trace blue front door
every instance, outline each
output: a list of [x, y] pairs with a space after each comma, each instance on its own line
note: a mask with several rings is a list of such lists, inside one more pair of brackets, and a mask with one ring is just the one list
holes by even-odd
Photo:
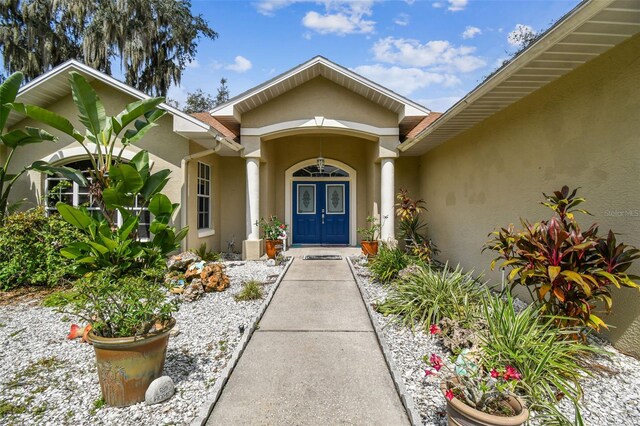
[[292, 228], [293, 244], [349, 244], [349, 182], [343, 181], [330, 182], [326, 181], [295, 181], [292, 190], [293, 206], [293, 219]]

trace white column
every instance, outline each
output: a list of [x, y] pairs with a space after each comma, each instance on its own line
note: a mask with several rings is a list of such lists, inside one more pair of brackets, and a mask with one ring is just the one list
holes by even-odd
[[395, 237], [394, 233], [395, 227], [395, 213], [394, 209], [395, 195], [395, 184], [394, 180], [395, 176], [394, 165], [394, 158], [381, 158], [381, 200], [380, 209], [382, 229], [381, 230], [381, 239], [388, 242], [395, 241]]
[[260, 212], [259, 207], [260, 181], [260, 173], [259, 169], [260, 165], [260, 158], [246, 158], [246, 226], [247, 240], [259, 240], [259, 228], [257, 224]]

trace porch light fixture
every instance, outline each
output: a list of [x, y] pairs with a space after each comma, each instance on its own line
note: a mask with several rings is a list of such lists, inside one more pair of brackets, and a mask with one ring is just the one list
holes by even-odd
[[317, 159], [316, 162], [316, 164], [320, 173], [322, 173], [324, 172], [325, 164], [325, 159], [324, 159], [321, 154]]

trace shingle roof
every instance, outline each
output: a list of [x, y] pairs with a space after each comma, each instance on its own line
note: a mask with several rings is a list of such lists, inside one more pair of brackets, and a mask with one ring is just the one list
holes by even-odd
[[199, 120], [209, 125], [222, 134], [226, 137], [233, 139], [237, 139], [238, 135], [225, 126], [208, 112], [198, 112], [190, 114], [190, 115]]

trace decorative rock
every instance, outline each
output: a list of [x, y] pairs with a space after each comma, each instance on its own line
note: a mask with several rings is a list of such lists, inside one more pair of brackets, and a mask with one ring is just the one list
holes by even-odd
[[195, 279], [187, 286], [182, 294], [183, 299], [188, 302], [192, 302], [199, 299], [204, 292], [201, 279]]
[[228, 276], [224, 272], [224, 266], [218, 263], [211, 263], [206, 266], [203, 270], [201, 274], [201, 279], [203, 283], [205, 292], [210, 292], [215, 291], [219, 292], [224, 290], [229, 287], [230, 283]]
[[169, 270], [174, 270], [185, 271], [191, 263], [200, 261], [202, 259], [195, 253], [190, 251], [186, 251], [170, 257], [167, 261], [167, 266]]
[[408, 276], [413, 275], [420, 271], [420, 267], [418, 265], [412, 264], [398, 272], [398, 278], [401, 279], [407, 278]]
[[275, 259], [268, 259], [266, 262], [266, 266], [267, 266], [271, 267], [276, 266], [276, 262]]
[[175, 389], [173, 381], [170, 376], [163, 376], [151, 382], [151, 383], [145, 393], [145, 401], [147, 405], [151, 405], [163, 402], [167, 400], [172, 397], [175, 392]]

